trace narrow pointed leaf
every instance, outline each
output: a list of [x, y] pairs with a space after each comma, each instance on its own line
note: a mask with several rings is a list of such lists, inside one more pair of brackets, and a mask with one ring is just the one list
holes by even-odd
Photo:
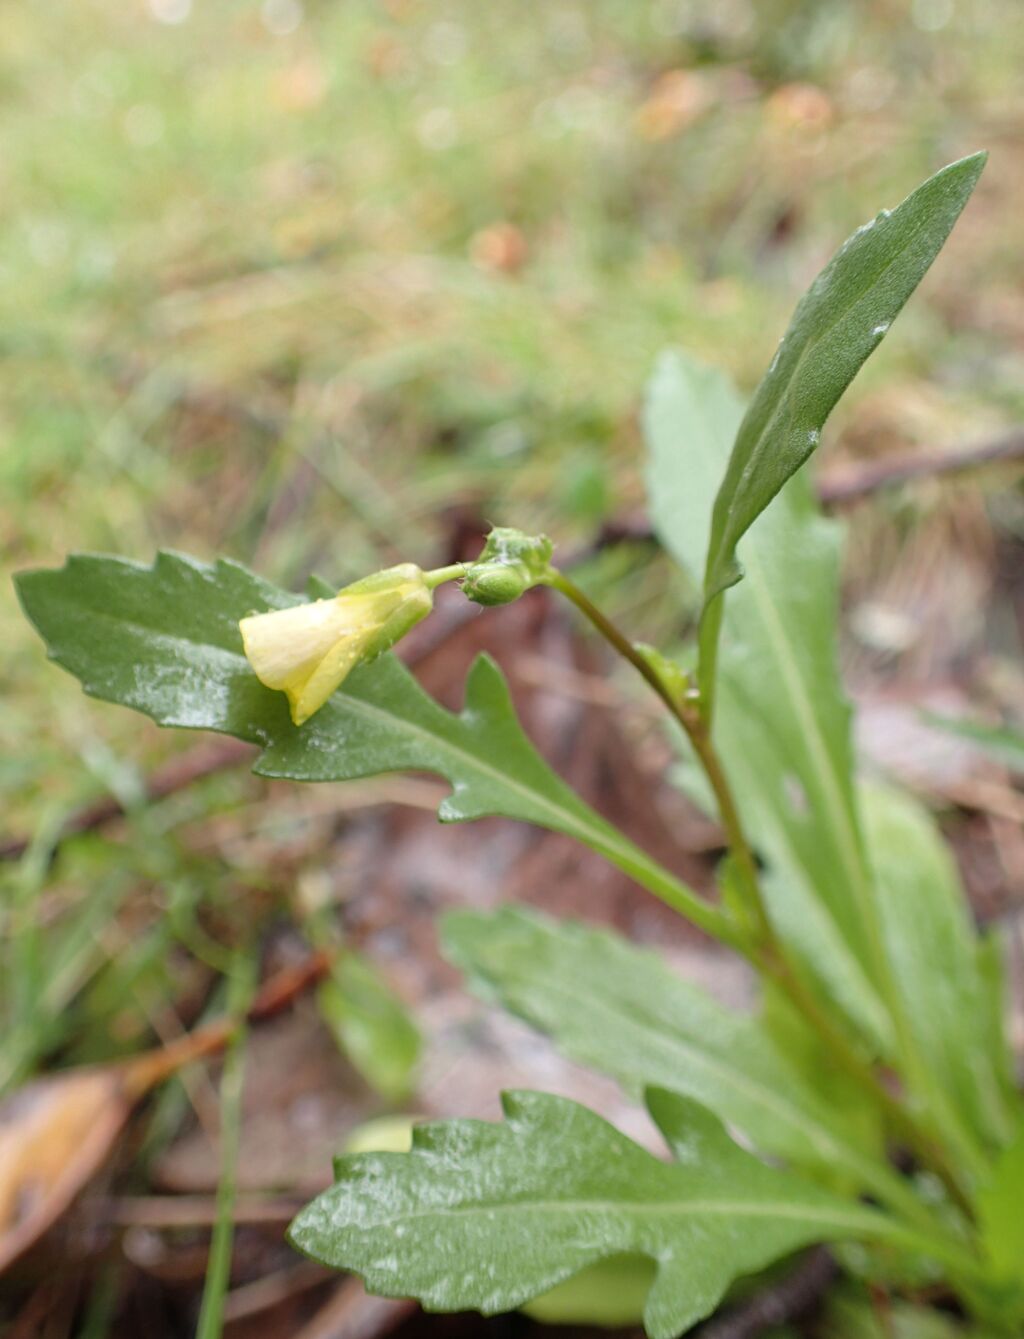
[[979, 750], [999, 762], [1004, 764], [1016, 773], [1024, 773], [1024, 733], [1007, 726], [993, 726], [960, 718], [952, 718], [926, 711], [922, 716], [928, 724], [975, 744]]
[[801, 300], [739, 428], [727, 469], [715, 502], [704, 579], [705, 612], [701, 640], [701, 686], [710, 692], [720, 609], [709, 617], [708, 605], [741, 576], [735, 548], [749, 527], [818, 445], [825, 420], [864, 362], [878, 345], [939, 252], [973, 190], [987, 157], [980, 153], [951, 164], [935, 174], [892, 211], [884, 211], [846, 240]]
[[722, 918], [592, 810], [545, 764], [520, 727], [501, 673], [487, 657], [479, 657], [469, 673], [464, 711], [452, 714], [430, 698], [393, 654], [354, 670], [341, 689], [302, 728], [291, 724], [284, 694], [268, 690], [258, 681], [243, 653], [237, 621], [251, 612], [295, 605], [302, 598], [280, 590], [231, 561], [207, 564], [179, 554], [161, 553], [150, 567], [107, 556], [73, 555], [62, 568], [21, 573], [16, 583], [25, 612], [43, 637], [51, 657], [77, 677], [88, 694], [141, 711], [162, 725], [215, 730], [258, 744], [263, 749], [254, 769], [264, 775], [304, 781], [339, 781], [399, 770], [428, 771], [444, 777], [454, 788], [439, 810], [444, 822], [503, 815], [569, 834], [589, 845], [704, 927], [713, 930]]
[[300, 1214], [290, 1229], [292, 1243], [313, 1258], [361, 1275], [372, 1293], [418, 1298], [428, 1310], [478, 1310], [488, 1315], [515, 1308], [599, 1260], [626, 1254], [650, 1257], [658, 1269], [645, 1306], [645, 1326], [652, 1339], [675, 1337], [714, 1308], [730, 1282], [811, 1241], [886, 1237], [893, 1231], [883, 1216], [768, 1168], [733, 1144], [712, 1117], [669, 1093], [652, 1096], [652, 1111], [680, 1160], [665, 1165], [590, 1111], [566, 1099], [524, 1092], [504, 1095], [505, 1123], [458, 1121], [418, 1127], [411, 1154], [372, 1154], [339, 1159], [336, 1183]]

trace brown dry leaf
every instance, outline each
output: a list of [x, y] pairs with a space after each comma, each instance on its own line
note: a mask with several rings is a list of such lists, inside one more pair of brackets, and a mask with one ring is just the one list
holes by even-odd
[[10, 1095], [0, 1107], [0, 1274], [19, 1258], [64, 1212], [101, 1165], [132, 1109], [133, 1100], [126, 1094], [121, 1066], [76, 1070], [34, 1082]]
[[[71, 1069], [29, 1084], [8, 1096], [0, 1106], [0, 1275], [21, 1256], [66, 1212], [81, 1190], [103, 1166], [135, 1105], [154, 1087], [192, 1061], [215, 1053], [225, 1046], [237, 1025], [225, 1018], [124, 1063]], [[271, 977], [257, 995], [248, 1013], [251, 1019], [267, 1017], [321, 977], [330, 965], [326, 955], [317, 953]]]

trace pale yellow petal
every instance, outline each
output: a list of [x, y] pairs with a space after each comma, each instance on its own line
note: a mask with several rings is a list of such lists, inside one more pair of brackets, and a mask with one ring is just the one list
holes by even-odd
[[266, 687], [286, 692], [293, 722], [299, 726], [325, 703], [353, 668], [363, 659], [371, 659], [385, 650], [431, 610], [432, 598], [421, 570], [408, 564], [376, 573], [340, 591], [338, 596], [246, 618], [239, 622], [245, 654], [258, 678]]
[[246, 656], [260, 681], [272, 689], [286, 689], [311, 673], [337, 642], [352, 632], [352, 612], [343, 607], [336, 597], [242, 619], [239, 624]]
[[301, 684], [286, 688], [293, 722], [299, 726], [319, 709], [342, 683], [349, 673], [359, 661], [365, 648], [366, 637], [361, 636], [347, 639], [335, 645]]

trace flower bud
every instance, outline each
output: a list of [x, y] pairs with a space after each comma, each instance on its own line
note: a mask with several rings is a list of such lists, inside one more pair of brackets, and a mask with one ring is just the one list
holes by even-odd
[[520, 564], [493, 565], [482, 563], [469, 566], [462, 581], [462, 592], [469, 600], [484, 606], [497, 606], [512, 602], [521, 596], [532, 584], [529, 575]]
[[462, 592], [473, 602], [487, 606], [507, 604], [518, 598], [527, 590], [548, 578], [553, 545], [546, 536], [529, 536], [521, 531], [505, 527], [495, 527], [490, 533], [479, 557], [466, 568], [462, 582]]
[[355, 666], [385, 652], [432, 610], [432, 595], [423, 572], [414, 564], [404, 564], [375, 573], [342, 589], [337, 596], [241, 619], [239, 624], [245, 655], [263, 685], [286, 693], [293, 722], [299, 726], [324, 704]]

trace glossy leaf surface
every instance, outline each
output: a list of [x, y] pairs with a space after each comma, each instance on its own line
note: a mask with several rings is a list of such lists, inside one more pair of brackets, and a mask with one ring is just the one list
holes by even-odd
[[[736, 546], [753, 522], [816, 448], [829, 414], [864, 362], [876, 348], [941, 249], [972, 192], [986, 160], [986, 154], [976, 154], [941, 169], [892, 211], [886, 210], [855, 232], [842, 246], [804, 295], [744, 416], [715, 502], [704, 575], [705, 608], [742, 575], [736, 559]], [[701, 638], [702, 688], [714, 671], [714, 649], [720, 612], [704, 618]]]
[[519, 727], [502, 674], [488, 657], [478, 657], [467, 678], [465, 708], [457, 715], [436, 704], [392, 654], [355, 669], [340, 690], [301, 728], [290, 722], [285, 695], [263, 687], [244, 657], [237, 621], [255, 610], [281, 608], [301, 602], [232, 562], [204, 563], [182, 555], [163, 553], [148, 567], [110, 556], [73, 555], [63, 568], [22, 573], [16, 583], [26, 613], [44, 638], [51, 657], [73, 673], [88, 694], [140, 710], [161, 725], [216, 730], [262, 746], [255, 770], [264, 775], [304, 781], [338, 781], [398, 770], [433, 771], [454, 787], [439, 809], [444, 822], [503, 815], [569, 834], [588, 845], [707, 927], [718, 915], [594, 812], [546, 764]]
[[812, 1240], [886, 1236], [892, 1231], [883, 1216], [766, 1167], [732, 1143], [712, 1116], [673, 1094], [653, 1092], [650, 1109], [677, 1157], [673, 1165], [659, 1161], [593, 1113], [567, 1099], [527, 1092], [504, 1095], [505, 1123], [455, 1121], [418, 1127], [411, 1154], [371, 1154], [339, 1159], [336, 1183], [301, 1213], [290, 1230], [293, 1243], [314, 1258], [361, 1275], [373, 1293], [418, 1298], [428, 1310], [477, 1310], [490, 1314], [513, 1309], [601, 1259], [626, 1254], [647, 1256], [658, 1268], [645, 1305], [644, 1322], [651, 1339], [671, 1339], [712, 1310], [733, 1278], [753, 1271]]

